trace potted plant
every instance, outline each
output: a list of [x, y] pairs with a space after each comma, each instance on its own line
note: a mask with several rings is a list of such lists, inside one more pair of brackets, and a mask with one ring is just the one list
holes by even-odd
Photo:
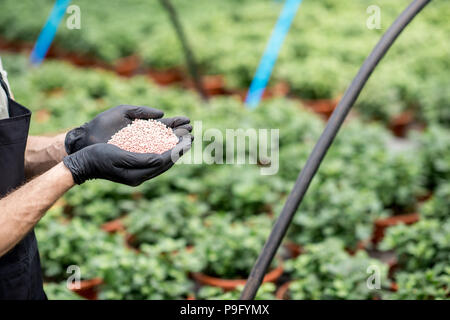
[[96, 277], [88, 265], [89, 260], [93, 257], [105, 251], [118, 246], [123, 246], [123, 240], [119, 237], [108, 234], [98, 229], [97, 225], [75, 218], [68, 222], [59, 221], [53, 217], [47, 217], [39, 223], [36, 229], [36, 235], [39, 242], [39, 249], [44, 277], [55, 280], [62, 280], [68, 278], [67, 268], [72, 265], [77, 265], [80, 267], [82, 280], [89, 280]]
[[[200, 300], [239, 300], [240, 295], [243, 289], [242, 285], [231, 291], [226, 291], [219, 287], [205, 286], [201, 287], [197, 293], [196, 298]], [[262, 284], [259, 288], [254, 300], [275, 300], [275, 290], [276, 288], [275, 284], [267, 282]]]
[[289, 238], [298, 244], [302, 245], [320, 242], [329, 237], [339, 237], [348, 249], [355, 250], [361, 242], [369, 239], [372, 232], [373, 221], [383, 214], [383, 208], [375, 193], [368, 190], [355, 190], [347, 181], [337, 182], [330, 180], [322, 181], [316, 180], [312, 183], [308, 193], [299, 209], [299, 214], [295, 216], [289, 234]]
[[381, 219], [377, 219], [374, 223], [374, 229], [372, 237], [372, 242], [375, 244], [379, 243], [384, 238], [385, 234], [387, 228], [402, 224], [406, 225], [410, 225], [415, 223], [419, 221], [420, 217], [418, 213], [412, 213], [410, 214], [405, 214], [393, 216]]
[[67, 205], [70, 209], [68, 213], [69, 217], [77, 217], [83, 220], [99, 225], [113, 220], [119, 218], [124, 210], [123, 206], [124, 200], [131, 198], [132, 194], [132, 190], [122, 186], [115, 186], [115, 184], [109, 181], [101, 180], [97, 180], [81, 188], [74, 188], [67, 193], [64, 198], [66, 201]]
[[44, 290], [49, 300], [83, 300], [83, 297], [68, 289], [67, 286], [66, 281], [63, 281], [59, 283], [44, 283]]
[[213, 211], [225, 211], [229, 212], [236, 218], [242, 219], [260, 213], [272, 213], [272, 208], [275, 203], [280, 201], [281, 193], [283, 189], [283, 182], [276, 177], [272, 176], [264, 176], [260, 174], [259, 168], [250, 165], [238, 166], [240, 167], [223, 166], [212, 171], [203, 178], [204, 191], [199, 193], [199, 199], [208, 203]]
[[440, 183], [449, 181], [450, 177], [450, 143], [448, 137], [450, 134], [450, 130], [442, 126], [434, 124], [429, 127], [419, 139], [422, 151], [421, 156], [426, 179], [426, 185], [430, 191], [437, 187]]
[[425, 218], [432, 218], [444, 221], [450, 218], [450, 183], [445, 183], [445, 182], [439, 185], [431, 199], [424, 203], [420, 210], [420, 214]]
[[70, 290], [75, 293], [79, 296], [85, 299], [90, 300], [97, 300], [98, 296], [98, 290], [99, 286], [103, 283], [103, 279], [97, 277], [92, 279], [84, 280], [80, 280], [79, 285], [80, 286], [78, 286], [73, 283], [69, 285], [67, 285]]
[[124, 76], [129, 77], [133, 76], [134, 74], [139, 68], [141, 64], [140, 58], [136, 55], [134, 54], [127, 57], [124, 57], [117, 60], [114, 67], [116, 72], [120, 75]]
[[100, 288], [99, 299], [135, 299], [140, 300], [185, 299], [192, 293], [193, 287], [193, 283], [188, 279], [187, 270], [195, 269], [195, 259], [185, 251], [185, 242], [166, 239], [155, 245], [141, 245], [141, 253], [138, 254], [124, 247], [119, 247], [112, 251], [101, 254], [91, 259], [90, 264], [92, 269], [96, 271], [103, 280], [103, 283]]
[[393, 292], [385, 296], [386, 299], [401, 300], [421, 300], [440, 299], [444, 300], [449, 298], [450, 292], [449, 284], [450, 282], [450, 274], [449, 265], [441, 264], [424, 271], [408, 272], [399, 272], [395, 275], [396, 287]]
[[316, 299], [372, 299], [379, 296], [380, 291], [370, 288], [367, 283], [370, 273], [369, 267], [376, 269], [380, 277], [380, 283], [382, 287], [388, 287], [388, 283], [387, 276], [388, 266], [376, 260], [369, 257], [366, 252], [360, 251], [352, 256], [345, 250], [342, 242], [335, 238], [331, 238], [321, 243], [309, 245], [305, 246], [305, 252], [293, 260], [286, 262], [286, 269], [290, 274], [292, 281], [282, 286], [277, 294], [278, 298], [295, 300]]
[[191, 245], [202, 226], [201, 219], [208, 211], [208, 205], [199, 201], [190, 198], [187, 194], [174, 193], [158, 198], [149, 201], [143, 200], [135, 204], [136, 208], [130, 212], [123, 222], [127, 232], [133, 236], [133, 243], [136, 247], [143, 243], [154, 244], [158, 242], [161, 238], [168, 237], [172, 239], [178, 239], [182, 238]]
[[430, 268], [437, 264], [441, 263], [448, 264], [450, 255], [450, 220], [448, 219], [441, 221], [434, 219], [424, 219], [411, 226], [403, 225], [399, 225], [388, 229], [387, 233], [383, 240], [378, 247], [382, 250], [394, 250], [398, 256], [398, 260], [399, 268], [409, 272], [413, 272]]
[[[209, 217], [204, 221], [203, 234], [196, 239], [193, 255], [198, 257], [198, 260], [202, 262], [201, 272], [197, 272], [193, 273], [193, 277], [201, 284], [220, 287], [226, 290], [232, 290], [241, 285], [245, 284], [246, 279], [257, 257], [267, 238], [271, 224], [271, 219], [264, 215], [252, 217], [242, 221], [233, 222], [229, 216], [223, 214]], [[281, 275], [283, 271], [280, 260], [274, 262], [270, 269], [266, 275], [264, 282], [275, 282]]]

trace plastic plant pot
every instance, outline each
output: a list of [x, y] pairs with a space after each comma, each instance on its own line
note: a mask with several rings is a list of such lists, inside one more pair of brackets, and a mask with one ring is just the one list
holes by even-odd
[[411, 225], [419, 221], [420, 217], [418, 213], [412, 213], [410, 214], [406, 214], [388, 217], [389, 218], [379, 219], [374, 222], [374, 231], [372, 239], [372, 242], [375, 244], [379, 243], [383, 238], [385, 233], [385, 230], [389, 227], [401, 224]]
[[288, 293], [289, 287], [291, 283], [291, 281], [285, 283], [277, 290], [276, 295], [276, 299], [281, 300], [289, 300]]
[[[226, 89], [225, 81], [223, 76], [221, 75], [209, 75], [203, 77], [202, 80], [203, 85], [206, 92], [208, 96], [226, 95], [228, 92]], [[187, 80], [185, 86], [186, 88], [194, 90], [196, 89], [192, 80]]]
[[137, 253], [139, 253], [140, 252], [138, 248], [135, 246], [136, 238], [134, 235], [127, 233], [125, 233], [125, 244], [127, 248]]
[[405, 137], [409, 128], [412, 123], [414, 119], [414, 116], [412, 112], [408, 111], [401, 113], [393, 118], [390, 122], [389, 127], [395, 136], [400, 137]]
[[303, 248], [299, 245], [298, 244], [293, 242], [294, 241], [286, 241], [284, 244], [284, 246], [288, 252], [290, 257], [291, 258], [295, 258], [299, 256], [303, 251]]
[[398, 287], [397, 283], [393, 282], [390, 284], [390, 291], [394, 292], [398, 291]]
[[114, 233], [122, 231], [125, 231], [125, 226], [123, 222], [123, 218], [119, 218], [105, 223], [101, 225], [101, 229], [109, 233]]
[[339, 101], [339, 99], [317, 99], [315, 100], [303, 100], [304, 104], [311, 109], [316, 113], [320, 115], [325, 119], [328, 120], [336, 107]]
[[117, 73], [122, 76], [129, 77], [133, 76], [137, 71], [141, 65], [141, 61], [138, 56], [134, 55], [130, 55], [132, 56], [125, 57], [117, 60], [114, 68], [116, 73]]
[[184, 77], [183, 73], [180, 70], [176, 69], [166, 69], [168, 70], [163, 70], [159, 71], [155, 70], [151, 70], [147, 72], [148, 77], [152, 79], [155, 82], [160, 85], [165, 86], [175, 83], [178, 83], [183, 81]]
[[[219, 287], [226, 291], [230, 291], [235, 289], [239, 286], [245, 285], [247, 279], [224, 279], [211, 276], [199, 272], [192, 274], [193, 278], [201, 284], [210, 286]], [[278, 266], [266, 274], [263, 280], [263, 283], [270, 282], [276, 282], [282, 275], [284, 270], [281, 262]]]
[[101, 229], [109, 233], [122, 233], [124, 237], [124, 244], [128, 249], [132, 250], [137, 253], [139, 252], [139, 251], [134, 244], [136, 239], [135, 236], [127, 232], [126, 229], [124, 222], [123, 223], [123, 218], [119, 218], [108, 222], [101, 225]]
[[103, 282], [104, 281], [100, 278], [92, 278], [94, 279], [85, 280], [81, 280], [80, 283], [80, 288], [75, 288], [75, 286], [73, 283], [69, 289], [84, 298], [90, 300], [97, 300], [98, 296], [98, 288]]

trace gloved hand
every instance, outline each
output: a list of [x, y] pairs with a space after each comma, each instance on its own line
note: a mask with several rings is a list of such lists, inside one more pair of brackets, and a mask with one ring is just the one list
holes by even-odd
[[142, 106], [120, 105], [101, 113], [95, 117], [92, 121], [88, 122], [83, 125], [68, 132], [65, 139], [65, 147], [67, 154], [71, 154], [91, 145], [98, 143], [106, 143], [118, 131], [129, 124], [135, 119], [160, 119], [166, 126], [171, 127], [178, 136], [183, 135], [176, 133], [181, 131], [187, 132], [192, 130], [192, 126], [189, 124], [190, 120], [185, 117], [180, 117], [161, 119], [164, 114], [161, 110], [151, 108]]
[[123, 150], [111, 144], [99, 143], [88, 146], [70, 155], [66, 156], [63, 160], [64, 164], [71, 172], [74, 179], [75, 183], [80, 184], [89, 179], [93, 179], [100, 178], [132, 186], [136, 186], [147, 180], [157, 176], [169, 169], [178, 159], [182, 154], [190, 149], [193, 138], [190, 134], [185, 134], [180, 138], [180, 142], [171, 150], [167, 151], [161, 155], [157, 154], [134, 153]]

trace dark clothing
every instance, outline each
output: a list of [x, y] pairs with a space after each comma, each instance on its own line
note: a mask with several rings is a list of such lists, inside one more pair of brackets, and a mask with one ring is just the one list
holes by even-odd
[[[43, 285], [39, 255], [34, 231], [32, 231], [12, 249], [0, 258], [0, 299], [47, 299], [43, 290]], [[31, 113], [28, 109], [20, 105], [9, 98], [9, 118], [0, 120], [0, 198], [5, 196], [9, 192], [23, 184], [25, 180], [24, 171], [24, 156], [29, 128]]]

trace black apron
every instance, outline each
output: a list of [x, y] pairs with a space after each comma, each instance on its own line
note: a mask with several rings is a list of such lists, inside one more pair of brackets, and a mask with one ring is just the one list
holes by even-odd
[[[34, 231], [32, 230], [12, 249], [0, 258], [0, 299], [16, 300], [17, 299], [46, 299], [43, 287], [39, 255]], [[28, 109], [15, 102], [9, 97], [8, 90], [4, 90], [7, 92], [9, 105], [9, 118], [0, 120], [0, 199], [9, 192], [23, 184], [25, 180], [24, 171], [24, 154], [28, 135], [31, 113]], [[2, 87], [6, 86], [0, 75], [0, 83]], [[0, 215], [2, 209], [0, 206]]]

